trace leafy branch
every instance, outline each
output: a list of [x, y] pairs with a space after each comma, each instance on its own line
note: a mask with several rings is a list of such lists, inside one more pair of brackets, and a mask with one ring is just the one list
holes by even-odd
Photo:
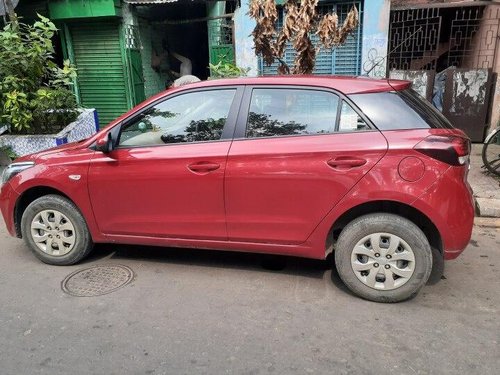
[[220, 78], [237, 77], [246, 76], [250, 68], [241, 68], [233, 64], [221, 61], [216, 64], [209, 64], [209, 68], [211, 72], [211, 76], [215, 78]]

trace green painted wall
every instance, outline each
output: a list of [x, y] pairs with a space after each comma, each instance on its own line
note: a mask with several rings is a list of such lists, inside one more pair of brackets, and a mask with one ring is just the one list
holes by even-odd
[[49, 0], [49, 4], [50, 18], [54, 20], [95, 17], [118, 16], [121, 14], [120, 7], [120, 0]]

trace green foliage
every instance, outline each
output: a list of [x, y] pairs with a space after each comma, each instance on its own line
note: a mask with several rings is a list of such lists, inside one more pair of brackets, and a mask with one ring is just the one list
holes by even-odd
[[250, 68], [240, 68], [233, 64], [221, 61], [216, 64], [208, 64], [211, 72], [211, 77], [215, 78], [219, 78], [238, 77], [246, 76]]
[[47, 87], [37, 90], [35, 98], [32, 102], [32, 108], [34, 127], [38, 134], [49, 134], [58, 132], [66, 125], [77, 117], [76, 102], [74, 95], [69, 89], [63, 88], [52, 89]]
[[32, 25], [20, 23], [15, 19], [10, 21], [0, 32], [0, 123], [9, 124], [11, 132], [20, 134], [31, 133], [48, 133], [57, 132], [77, 117], [76, 102], [74, 95], [70, 88], [76, 77], [76, 69], [66, 60], [62, 68], [58, 67], [53, 61], [54, 51], [52, 40], [57, 30], [55, 26], [48, 18], [38, 15], [39, 19]]
[[76, 79], [77, 75], [77, 69], [71, 64], [69, 60], [64, 60], [62, 69], [56, 66], [51, 69], [52, 75], [52, 79], [50, 80], [50, 84], [57, 87], [60, 86], [70, 87]]
[[0, 146], [0, 153], [2, 153], [4, 154], [12, 160], [14, 160], [18, 158], [19, 156], [12, 150], [11, 146]]

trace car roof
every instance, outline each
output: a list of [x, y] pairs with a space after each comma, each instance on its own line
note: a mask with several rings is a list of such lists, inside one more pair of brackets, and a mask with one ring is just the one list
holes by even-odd
[[322, 76], [314, 75], [283, 75], [281, 76], [272, 76], [250, 77], [218, 79], [203, 81], [184, 85], [180, 88], [213, 87], [231, 85], [291, 85], [304, 86], [327, 87], [338, 91], [347, 95], [353, 94], [401, 90], [411, 87], [411, 82], [402, 80], [397, 80], [382, 78], [376, 78], [357, 76], [334, 76], [328, 75]]

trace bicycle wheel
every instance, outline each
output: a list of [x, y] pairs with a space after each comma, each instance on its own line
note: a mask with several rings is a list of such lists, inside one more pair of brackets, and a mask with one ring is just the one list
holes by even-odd
[[483, 162], [485, 166], [490, 172], [500, 176], [500, 128], [499, 128], [487, 137], [484, 146], [483, 144], [482, 156]]

